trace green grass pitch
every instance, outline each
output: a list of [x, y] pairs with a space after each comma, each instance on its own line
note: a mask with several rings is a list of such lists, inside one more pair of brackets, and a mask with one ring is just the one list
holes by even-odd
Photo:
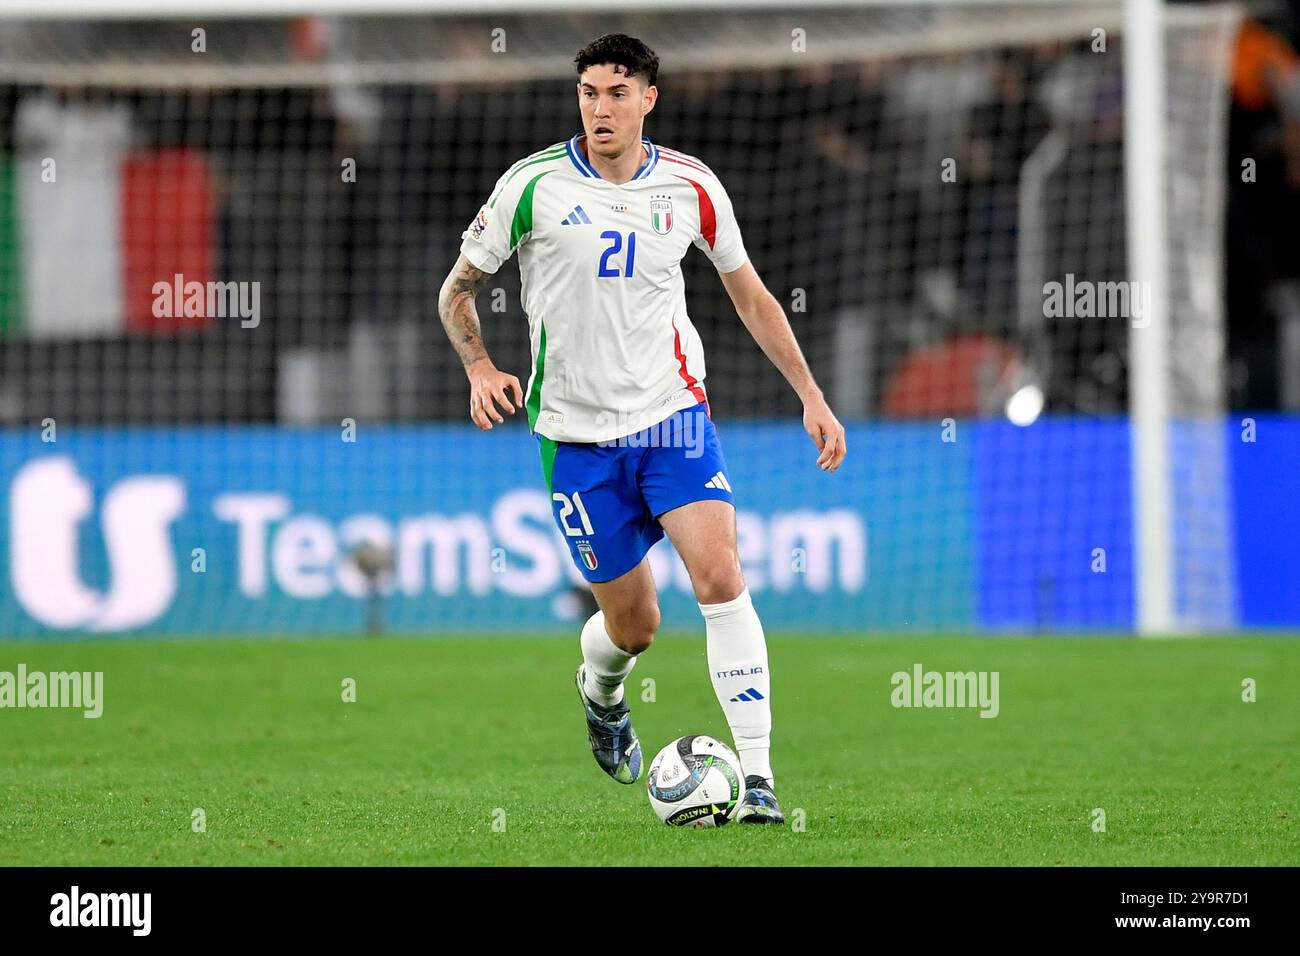
[[[1211, 865], [1300, 864], [1300, 648], [1295, 636], [1186, 639], [769, 636], [775, 721], [773, 763], [783, 807], [804, 826], [676, 830], [657, 822], [643, 785], [622, 786], [602, 775], [591, 758], [574, 687], [577, 637], [288, 640], [0, 644], [0, 670], [103, 670], [105, 709], [97, 721], [66, 710], [0, 709], [0, 865], [592, 864], [846, 864]], [[667, 741], [689, 732], [729, 737], [708, 678], [701, 635], [664, 634], [639, 661], [627, 686], [647, 763]], [[893, 708], [890, 675], [919, 661], [928, 670], [999, 671], [1000, 715], [983, 720], [975, 710]], [[1258, 701], [1242, 702], [1242, 679], [1256, 680]], [[342, 701], [343, 679], [356, 679], [357, 702]], [[1094, 807], [1105, 812], [1105, 832], [1093, 832]], [[654, 702], [642, 702], [644, 679], [654, 679]], [[206, 815], [205, 833], [191, 828], [195, 808]]]

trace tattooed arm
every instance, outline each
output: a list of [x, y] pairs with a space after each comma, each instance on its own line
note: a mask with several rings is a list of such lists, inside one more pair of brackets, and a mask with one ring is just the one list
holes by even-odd
[[[496, 404], [512, 415], [523, 403], [522, 387], [516, 377], [495, 368], [482, 340], [475, 302], [478, 287], [487, 274], [475, 267], [462, 254], [441, 287], [438, 304], [440, 318], [446, 333], [461, 359], [470, 383], [470, 417], [481, 430], [491, 430], [493, 421], [499, 424], [505, 422]], [[514, 403], [509, 396], [512, 390]]]
[[473, 266], [464, 255], [460, 255], [455, 265], [441, 287], [438, 305], [441, 321], [454, 347], [467, 368], [475, 362], [489, 357], [481, 339], [480, 326], [476, 310], [475, 299], [480, 284], [487, 274]]

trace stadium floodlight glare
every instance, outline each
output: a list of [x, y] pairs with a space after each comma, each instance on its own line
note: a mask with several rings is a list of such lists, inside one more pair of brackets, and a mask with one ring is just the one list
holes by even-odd
[[1039, 385], [1035, 383], [1026, 383], [1017, 388], [1011, 395], [1006, 403], [1005, 409], [1007, 417], [1012, 423], [1022, 427], [1026, 427], [1034, 423], [1041, 413], [1044, 405], [1044, 396]]

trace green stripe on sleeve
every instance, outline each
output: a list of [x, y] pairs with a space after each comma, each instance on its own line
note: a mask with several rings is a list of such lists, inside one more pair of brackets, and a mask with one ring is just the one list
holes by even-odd
[[528, 167], [539, 163], [550, 162], [566, 154], [566, 147], [562, 144], [558, 149], [545, 151], [539, 154], [534, 158], [529, 158], [517, 164], [508, 174], [505, 180], [489, 200], [488, 204], [489, 208], [494, 208], [495, 204], [501, 193], [513, 178]]
[[540, 173], [531, 180], [525, 188], [516, 207], [512, 223], [509, 247], [512, 253], [517, 246], [522, 237], [532, 231], [533, 225], [533, 203], [536, 183], [552, 170], [548, 170]]

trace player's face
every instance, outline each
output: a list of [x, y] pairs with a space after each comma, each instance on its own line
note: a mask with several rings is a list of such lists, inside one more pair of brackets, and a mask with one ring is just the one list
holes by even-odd
[[646, 85], [640, 77], [630, 78], [609, 64], [588, 67], [579, 78], [578, 89], [579, 106], [587, 139], [587, 149], [607, 159], [615, 159], [640, 142], [643, 118], [653, 108], [657, 95], [657, 88]]

